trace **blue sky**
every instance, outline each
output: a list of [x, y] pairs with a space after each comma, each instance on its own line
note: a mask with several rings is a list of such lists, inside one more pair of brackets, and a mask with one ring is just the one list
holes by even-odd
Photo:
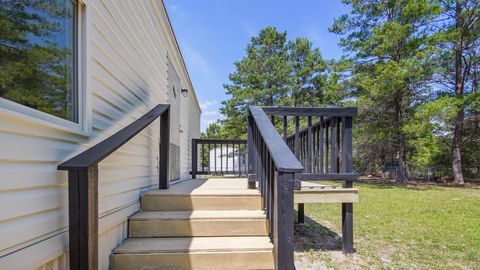
[[201, 130], [220, 117], [218, 110], [222, 101], [228, 98], [223, 87], [223, 83], [228, 83], [228, 75], [234, 71], [234, 62], [243, 58], [246, 46], [250, 40], [251, 36], [258, 34], [259, 30], [266, 26], [275, 26], [280, 31], [287, 31], [288, 40], [298, 37], [305, 37], [312, 41], [315, 47], [320, 48], [323, 57], [328, 59], [341, 57], [342, 50], [338, 47], [339, 37], [327, 31], [335, 18], [346, 13], [349, 9], [338, 0], [222, 0], [208, 0], [204, 1], [186, 0], [163, 0], [166, 7], [189, 72], [193, 84], [202, 109]]

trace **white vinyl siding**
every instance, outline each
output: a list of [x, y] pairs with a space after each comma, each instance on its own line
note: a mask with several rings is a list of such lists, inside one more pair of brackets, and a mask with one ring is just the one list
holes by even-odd
[[[87, 114], [91, 127], [89, 137], [5, 108], [0, 109], [0, 269], [66, 269], [68, 264], [68, 215], [67, 172], [58, 171], [55, 166], [106, 138], [138, 118], [159, 103], [168, 103], [167, 79], [167, 55], [172, 61], [184, 87], [189, 90], [188, 97], [176, 96], [182, 99], [180, 112], [181, 132], [181, 178], [189, 178], [191, 138], [199, 138], [200, 128], [200, 109], [192, 86], [165, 13], [162, 1], [158, 0], [140, 1], [88, 0], [85, 7], [86, 49], [86, 60], [85, 75], [88, 103]], [[127, 217], [139, 210], [139, 198], [141, 193], [158, 185], [158, 167], [159, 120], [99, 164], [99, 269], [108, 269], [108, 256], [111, 250], [127, 236]]]

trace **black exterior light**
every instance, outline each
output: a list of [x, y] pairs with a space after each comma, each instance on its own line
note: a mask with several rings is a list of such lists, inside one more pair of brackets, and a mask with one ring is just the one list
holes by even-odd
[[182, 90], [181, 88], [181, 92], [182, 96], [187, 97], [188, 95], [188, 89], [183, 88]]

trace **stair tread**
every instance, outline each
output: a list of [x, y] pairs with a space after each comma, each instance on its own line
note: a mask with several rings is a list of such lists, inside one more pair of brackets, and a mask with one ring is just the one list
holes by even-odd
[[227, 189], [223, 190], [219, 189], [191, 190], [176, 189], [178, 190], [151, 190], [143, 194], [143, 196], [223, 196], [227, 197], [236, 196], [255, 197], [259, 197], [260, 193], [256, 190], [249, 190], [247, 189], [243, 190]]
[[129, 254], [152, 253], [184, 253], [207, 252], [236, 252], [240, 251], [244, 252], [253, 251], [272, 251], [274, 245], [270, 242], [270, 238], [266, 236], [246, 236], [242, 237], [188, 237], [166, 238], [128, 238], [119, 246], [113, 250], [113, 254]]
[[243, 219], [247, 220], [252, 219], [265, 219], [266, 217], [262, 210], [236, 210], [232, 211], [224, 210], [196, 210], [192, 211], [140, 211], [129, 218], [133, 221], [150, 220], [185, 220], [198, 219], [203, 220], [214, 219]]
[[161, 195], [166, 196], [255, 196], [260, 196], [259, 190], [253, 189], [247, 189], [245, 181], [243, 181], [232, 179], [228, 181], [220, 179], [212, 179], [208, 180], [200, 179], [192, 179], [173, 185], [168, 189], [162, 189], [152, 190], [145, 193], [144, 196], [157, 196]]

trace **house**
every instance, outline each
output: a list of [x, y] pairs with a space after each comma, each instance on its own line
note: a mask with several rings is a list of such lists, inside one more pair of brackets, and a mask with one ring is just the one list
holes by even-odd
[[201, 169], [210, 172], [211, 174], [234, 175], [241, 173], [245, 173], [246, 169], [246, 150], [232, 147], [230, 147], [227, 145], [222, 145], [209, 150], [208, 154], [211, 157], [209, 161], [208, 165]]
[[[187, 179], [190, 171], [191, 139], [200, 137], [200, 108], [181, 53], [162, 1], [79, 0], [75, 1], [52, 1], [56, 7], [30, 7], [14, 1], [2, 3], [1, 8], [11, 10], [9, 20], [20, 14], [41, 14], [42, 18], [30, 23], [60, 24], [61, 29], [52, 29], [50, 33], [31, 33], [27, 36], [29, 44], [10, 42], [12, 49], [6, 52], [2, 46], [2, 74], [9, 66], [32, 63], [32, 59], [22, 56], [31, 52], [67, 51], [66, 56], [44, 65], [56, 65], [66, 71], [47, 77], [52, 71], [46, 71], [39, 77], [13, 74], [10, 81], [2, 81], [0, 99], [0, 269], [65, 269], [68, 262], [68, 203], [67, 172], [57, 170], [57, 165], [96, 144], [141, 116], [158, 104], [170, 104], [171, 117], [170, 130], [170, 180]], [[139, 210], [139, 194], [158, 186], [159, 121], [156, 121], [110, 156], [99, 165], [99, 269], [108, 269], [110, 252], [126, 237], [128, 217]], [[46, 15], [47, 8], [57, 8], [68, 11], [60, 15]], [[11, 53], [10, 63], [4, 62], [5, 53]], [[40, 73], [35, 67], [22, 67]], [[47, 42], [54, 42], [56, 46], [47, 47]], [[42, 85], [42, 79], [47, 78], [50, 82]], [[187, 95], [183, 96], [181, 90], [186, 90]], [[34, 45], [44, 46], [37, 49]]]
[[[303, 203], [342, 203], [342, 236], [344, 253], [353, 252], [352, 204], [357, 201], [357, 190], [352, 187], [357, 175], [352, 172], [352, 119], [356, 114], [356, 108], [248, 107], [248, 140], [216, 139], [200, 139], [200, 108], [181, 53], [162, 1], [68, 0], [64, 1], [28, 2], [6, 1], [0, 6], [5, 27], [0, 46], [2, 75], [0, 83], [0, 269], [289, 269], [294, 269], [294, 203], [298, 203], [298, 222], [303, 222]], [[195, 179], [197, 174], [218, 174], [219, 167], [221, 173], [234, 175], [238, 178]], [[343, 188], [332, 188], [301, 181], [344, 181]], [[283, 134], [272, 124], [278, 119], [283, 120]], [[293, 135], [286, 132], [291, 119], [295, 128]], [[306, 118], [307, 126], [300, 130], [300, 118]]]

